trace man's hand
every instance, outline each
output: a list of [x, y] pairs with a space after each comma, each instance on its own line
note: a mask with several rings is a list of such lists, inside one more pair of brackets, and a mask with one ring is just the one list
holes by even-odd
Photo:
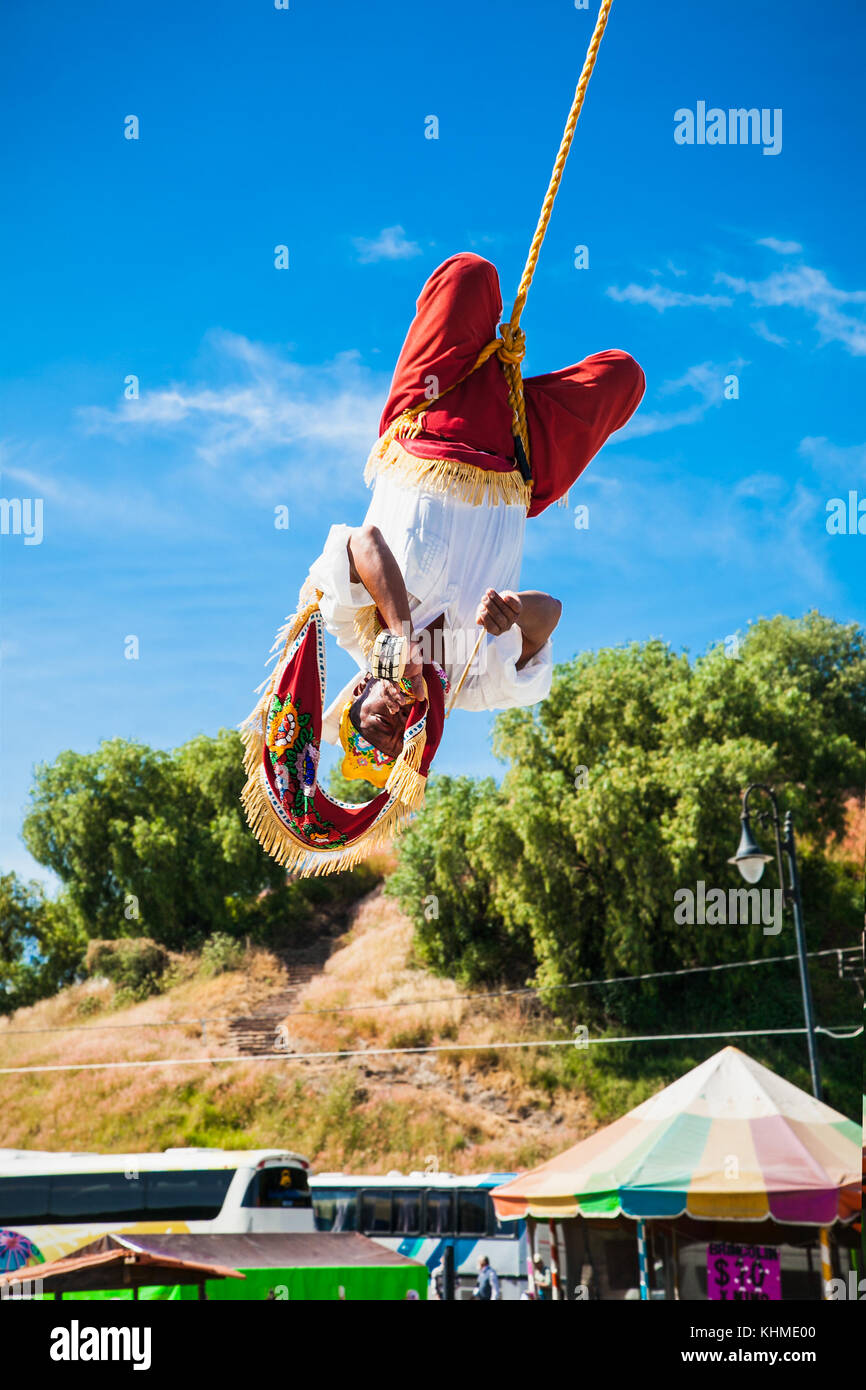
[[382, 682], [383, 686], [399, 707], [427, 698], [426, 684], [423, 675], [422, 649], [414, 637], [410, 642], [410, 646], [408, 658], [403, 674], [406, 679], [410, 681], [412, 688], [412, 695], [403, 690], [398, 682], [394, 681]]
[[488, 589], [479, 606], [476, 617], [476, 623], [484, 628], [490, 635], [498, 636], [509, 630], [518, 619], [522, 609], [522, 603], [520, 597], [512, 591], [504, 591], [501, 595], [492, 589]]

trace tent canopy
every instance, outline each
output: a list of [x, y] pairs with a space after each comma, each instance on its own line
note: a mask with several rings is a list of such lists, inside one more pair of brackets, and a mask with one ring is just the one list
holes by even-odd
[[358, 1233], [295, 1232], [291, 1233], [108, 1233], [76, 1251], [76, 1255], [89, 1254], [118, 1246], [156, 1258], [167, 1257], [190, 1262], [206, 1262], [243, 1270], [303, 1267], [414, 1266], [417, 1262], [386, 1248]]
[[730, 1045], [619, 1119], [554, 1158], [494, 1189], [491, 1194], [500, 1219], [627, 1216], [638, 1219], [670, 1219], [684, 1214], [698, 1219], [777, 1222], [822, 1226], [853, 1219], [860, 1207], [860, 1127]]
[[0, 1292], [4, 1289], [14, 1295], [16, 1285], [25, 1286], [38, 1280], [43, 1293], [62, 1293], [138, 1288], [167, 1283], [178, 1285], [195, 1284], [202, 1286], [207, 1280], [231, 1278], [244, 1279], [245, 1275], [223, 1265], [181, 1258], [163, 1251], [156, 1253], [126, 1247], [110, 1236], [103, 1249], [94, 1250], [92, 1246], [56, 1261], [23, 1267], [0, 1276]]

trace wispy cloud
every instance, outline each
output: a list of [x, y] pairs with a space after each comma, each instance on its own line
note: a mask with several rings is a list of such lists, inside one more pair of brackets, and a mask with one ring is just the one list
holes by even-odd
[[761, 595], [773, 594], [770, 603], [813, 605], [833, 598], [835, 585], [827, 565], [824, 493], [785, 476], [754, 472], [732, 485], [715, 477], [671, 472], [668, 464], [632, 453], [616, 454], [616, 477], [601, 472], [613, 457], [606, 451], [571, 494], [571, 501], [589, 504], [590, 528], [579, 533], [568, 526], [527, 531], [526, 553], [531, 559], [549, 557], [553, 548], [573, 558], [576, 535], [586, 563], [602, 560], [622, 576], [644, 585], [652, 566], [696, 565], [710, 586], [703, 591], [709, 605], [716, 601], [708, 575], [727, 576], [733, 593], [749, 589], [759, 575]]
[[384, 228], [374, 239], [354, 238], [354, 244], [358, 252], [358, 260], [363, 263], [370, 263], [383, 260], [400, 260], [409, 259], [421, 254], [422, 249], [418, 243], [408, 240], [401, 224]]
[[756, 244], [767, 248], [779, 254], [786, 255], [792, 255], [802, 252], [803, 249], [801, 244], [792, 240], [782, 240], [771, 236], [759, 239]]
[[[808, 315], [818, 333], [820, 344], [838, 343], [853, 356], [866, 356], [866, 320], [858, 306], [866, 304], [866, 290], [845, 290], [835, 285], [823, 270], [796, 262], [762, 279], [752, 279], [720, 271], [712, 278], [717, 292], [690, 292], [657, 282], [649, 285], [608, 286], [606, 294], [617, 302], [650, 307], [660, 314], [670, 309], [693, 307], [716, 309], [730, 307], [743, 295], [758, 308], [798, 310]], [[779, 347], [790, 347], [790, 339], [775, 326], [761, 318], [750, 325], [757, 336]], [[767, 236], [754, 243], [782, 256], [797, 256], [803, 249], [799, 242]], [[677, 278], [682, 273], [670, 260], [667, 269]]]
[[729, 306], [733, 301], [729, 296], [708, 293], [696, 294], [672, 289], [658, 284], [643, 286], [632, 283], [624, 287], [611, 286], [606, 289], [607, 295], [615, 301], [640, 305], [646, 305], [661, 313], [670, 308], [695, 306], [715, 308]]
[[387, 388], [386, 378], [364, 367], [357, 352], [345, 352], [326, 364], [312, 366], [295, 363], [270, 346], [254, 343], [242, 336], [222, 331], [209, 335], [208, 344], [217, 354], [216, 376], [231, 378], [222, 385], [176, 384], [164, 390], [144, 393], [139, 400], [124, 400], [117, 408], [92, 407], [79, 412], [88, 432], [108, 434], [121, 441], [143, 432], [180, 437], [190, 441], [195, 457], [214, 471], [229, 460], [249, 495], [270, 495], [274, 479], [266, 464], [270, 455], [275, 473], [284, 481], [302, 482], [306, 492], [328, 490], [348, 476], [358, 479], [368, 449], [377, 435], [380, 404]]
[[616, 434], [611, 442], [623, 442], [667, 431], [685, 425], [692, 425], [703, 419], [709, 409], [723, 402], [725, 377], [747, 364], [741, 358], [725, 366], [706, 361], [690, 367], [681, 377], [662, 383], [657, 394], [664, 396], [677, 395], [684, 392], [690, 393], [695, 398], [679, 409], [668, 411], [638, 411], [624, 428]]
[[778, 475], [764, 472], [757, 472], [742, 479], [735, 485], [734, 495], [739, 498], [750, 498], [770, 503], [774, 503], [782, 497], [789, 486], [785, 479]]
[[752, 329], [757, 335], [766, 341], [780, 347], [785, 347], [789, 345], [789, 340], [783, 336], [772, 331], [762, 319], [751, 324]]
[[841, 487], [851, 486], [861, 483], [866, 474], [866, 443], [851, 445], [837, 445], [824, 436], [803, 438], [798, 447], [799, 454], [810, 462], [817, 473]]
[[866, 323], [861, 316], [846, 312], [846, 306], [866, 304], [866, 290], [847, 291], [835, 287], [823, 271], [803, 265], [774, 273], [762, 280], [755, 281], [718, 272], [714, 281], [729, 288], [737, 295], [747, 295], [753, 304], [762, 307], [782, 307], [801, 310], [812, 318], [822, 344], [837, 342], [853, 355], [866, 355]]
[[[186, 519], [165, 504], [156, 491], [126, 475], [118, 484], [91, 485], [67, 467], [59, 467], [52, 451], [47, 451], [45, 459], [34, 464], [31, 457], [36, 446], [24, 441], [10, 441], [2, 452], [2, 475], [14, 483], [17, 493], [44, 500], [46, 540], [71, 531], [79, 534], [127, 528], [134, 516], [136, 531], [146, 531], [152, 534], [176, 532], [184, 526]], [[26, 466], [20, 466], [15, 460], [18, 455], [28, 459]]]

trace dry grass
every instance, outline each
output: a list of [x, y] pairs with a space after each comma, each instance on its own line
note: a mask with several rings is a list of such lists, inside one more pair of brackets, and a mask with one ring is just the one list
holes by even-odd
[[[294, 1014], [285, 1020], [292, 1045], [299, 1051], [382, 1046], [413, 1046], [412, 1038], [423, 1036], [428, 1041], [455, 1037], [464, 1013], [454, 981], [438, 980], [425, 971], [411, 967], [412, 926], [390, 900], [378, 894], [366, 899], [359, 907], [349, 931], [321, 974], [302, 991], [295, 1009], [311, 1011], [309, 1019]], [[378, 1007], [340, 1014], [319, 1011], [342, 1009], [369, 1003]], [[446, 1000], [440, 1004], [413, 1003], [431, 998]]]
[[[440, 1168], [463, 1172], [526, 1166], [555, 1153], [596, 1127], [585, 1096], [564, 1074], [561, 1053], [495, 1049], [496, 1042], [551, 1036], [552, 1024], [523, 999], [508, 999], [473, 1005], [462, 1001], [454, 982], [438, 979], [412, 963], [412, 926], [391, 901], [376, 893], [359, 904], [326, 967], [302, 992], [286, 1026], [294, 1053], [463, 1043], [483, 1045], [482, 1052], [370, 1056], [338, 1062], [275, 1061], [4, 1076], [0, 1146], [121, 1151], [161, 1149], [174, 1144], [211, 1144], [232, 1147], [287, 1146], [307, 1154], [318, 1169], [358, 1167], [366, 1171], [423, 1168], [433, 1159]], [[256, 950], [246, 952], [243, 969], [202, 980], [194, 956], [173, 958], [171, 990], [140, 1004], [118, 1009], [112, 986], [89, 981], [0, 1022], [0, 1066], [49, 1065], [164, 1058], [189, 1059], [234, 1051], [225, 1027], [210, 1022], [206, 1049], [196, 1019], [247, 1014], [286, 985], [285, 971], [275, 956]], [[344, 1013], [313, 1012], [363, 1003], [384, 1006]], [[16, 1033], [18, 1029], [57, 1028], [75, 1023], [75, 1031]]]

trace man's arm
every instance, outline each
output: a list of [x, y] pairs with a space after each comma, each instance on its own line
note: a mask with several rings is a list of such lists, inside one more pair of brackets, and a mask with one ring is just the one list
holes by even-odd
[[521, 655], [516, 668], [521, 669], [542, 649], [557, 625], [562, 611], [562, 603], [550, 595], [539, 591], [505, 592], [500, 595], [494, 590], [488, 590], [479, 607], [476, 622], [493, 635], [500, 635], [515, 624], [520, 628], [523, 640]]
[[351, 531], [347, 547], [352, 582], [363, 584], [374, 601], [388, 630], [410, 638], [411, 646], [405, 670], [406, 677], [412, 681], [414, 693], [420, 699], [424, 694], [421, 654], [413, 637], [409, 600], [404, 580], [396, 560], [378, 527], [366, 524]]
[[347, 546], [350, 564], [350, 577], [353, 583], [363, 583], [376, 605], [388, 629], [396, 633], [411, 633], [411, 620], [408, 596], [400, 569], [380, 530], [371, 524], [352, 530]]

